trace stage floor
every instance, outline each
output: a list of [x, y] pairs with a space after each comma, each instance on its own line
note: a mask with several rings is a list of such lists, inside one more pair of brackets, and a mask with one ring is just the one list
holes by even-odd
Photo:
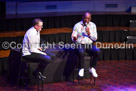
[[[80, 81], [80, 85], [78, 85], [77, 80], [74, 82], [62, 82], [52, 83], [44, 84], [44, 91], [136, 91], [136, 63], [135, 59], [134, 61], [129, 60], [127, 61], [124, 60], [120, 61], [112, 60], [114, 61], [108, 60], [110, 61], [99, 61], [96, 69], [99, 76], [96, 80], [96, 85], [94, 88], [92, 80], [91, 83], [89, 79], [85, 79]], [[14, 91], [16, 90], [16, 86], [11, 86], [11, 85], [7, 83], [6, 78], [4, 75], [0, 75], [0, 91]], [[33, 86], [28, 86], [28, 88], [21, 89], [20, 91], [37, 91], [37, 85]]]

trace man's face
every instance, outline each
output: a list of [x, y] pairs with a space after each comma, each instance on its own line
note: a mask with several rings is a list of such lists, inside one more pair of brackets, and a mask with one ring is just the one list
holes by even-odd
[[84, 18], [84, 22], [87, 23], [89, 23], [91, 19], [91, 15], [87, 13]]
[[41, 31], [43, 27], [43, 22], [39, 22], [36, 26], [35, 24], [35, 27], [37, 31]]

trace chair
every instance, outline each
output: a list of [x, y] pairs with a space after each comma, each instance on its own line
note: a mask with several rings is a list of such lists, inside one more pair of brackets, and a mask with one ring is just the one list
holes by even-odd
[[[29, 79], [30, 79], [29, 76], [30, 72], [29, 68], [30, 70], [30, 65], [33, 63], [37, 63], [39, 68], [39, 62], [36, 62], [25, 59], [22, 57], [21, 56], [21, 60], [18, 74], [17, 85], [17, 89], [19, 85], [19, 83], [22, 79], [21, 87], [19, 88], [22, 88], [22, 85], [28, 85]], [[41, 85], [42, 91], [43, 91], [43, 87], [44, 89], [43, 84], [43, 79], [38, 79], [38, 85], [37, 83], [38, 87], [38, 91], [40, 90], [40, 82], [41, 80]], [[23, 82], [26, 80], [27, 80], [27, 82]]]

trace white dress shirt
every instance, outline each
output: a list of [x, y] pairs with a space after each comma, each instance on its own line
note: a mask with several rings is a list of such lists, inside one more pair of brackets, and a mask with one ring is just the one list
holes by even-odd
[[31, 27], [25, 34], [23, 41], [22, 54], [23, 56], [30, 55], [31, 55], [32, 51], [34, 53], [46, 54], [45, 53], [40, 51], [38, 48], [40, 48], [40, 32], [38, 31], [33, 27]]
[[[76, 38], [77, 36], [77, 40], [75, 41], [73, 39], [73, 37], [72, 38], [72, 39], [74, 42], [82, 44], [89, 44], [94, 43], [92, 42], [97, 40], [97, 31], [96, 26], [93, 22], [89, 22], [89, 23], [85, 25], [87, 26], [84, 26], [83, 21], [81, 21], [76, 24], [75, 25], [73, 29], [72, 36], [75, 36]], [[87, 28], [85, 27], [88, 27], [90, 32], [90, 36], [88, 35], [85, 29]]]

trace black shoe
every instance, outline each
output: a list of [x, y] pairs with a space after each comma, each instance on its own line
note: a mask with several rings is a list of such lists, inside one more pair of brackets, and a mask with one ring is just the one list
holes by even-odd
[[39, 75], [42, 79], [46, 79], [46, 76], [42, 75], [41, 71], [40, 73], [39, 71]]
[[40, 79], [41, 81], [42, 78], [38, 73], [37, 71], [33, 71], [33, 75], [36, 79]]

